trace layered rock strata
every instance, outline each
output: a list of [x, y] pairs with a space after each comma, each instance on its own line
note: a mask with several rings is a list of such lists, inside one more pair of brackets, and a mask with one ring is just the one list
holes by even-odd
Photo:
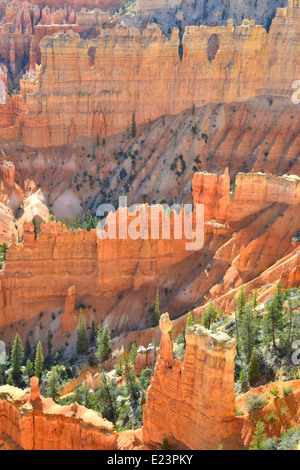
[[[23, 142], [32, 147], [47, 147], [51, 145], [62, 145], [73, 141], [75, 136], [102, 137], [124, 131], [131, 126], [134, 114], [138, 125], [147, 123], [163, 115], [176, 114], [185, 109], [211, 102], [220, 103], [238, 101], [265, 94], [291, 98], [293, 94], [292, 84], [300, 75], [298, 58], [300, 19], [297, 14], [298, 10], [279, 10], [268, 34], [262, 26], [256, 26], [253, 21], [244, 20], [241, 26], [234, 28], [230, 20], [227, 27], [187, 27], [182, 38], [182, 58], [179, 53], [180, 39], [178, 30], [174, 29], [169, 40], [156, 25], [150, 25], [142, 32], [136, 29], [128, 29], [121, 25], [112, 30], [102, 29], [98, 38], [84, 41], [72, 31], [44, 38], [40, 43], [42, 68], [38, 76], [38, 88], [36, 92], [26, 95], [27, 112], [24, 117]], [[219, 47], [214, 58], [209, 54], [208, 44], [213, 35], [218, 38]], [[293, 48], [283, 56], [280, 51], [287, 49], [293, 43]], [[89, 57], [91, 52], [94, 57], [91, 65]]]
[[243, 448], [240, 436], [243, 421], [235, 417], [234, 384], [234, 362], [236, 342], [223, 333], [212, 333], [199, 326], [187, 328], [186, 333], [186, 350], [183, 364], [173, 358], [172, 345], [169, 333], [172, 327], [168, 314], [163, 314], [160, 320], [160, 327], [162, 331], [162, 337], [159, 354], [151, 384], [148, 390], [147, 401], [143, 410], [143, 442], [149, 448], [157, 448], [166, 438], [171, 445], [180, 447], [185, 446], [190, 449], [207, 450], [215, 450], [221, 443], [226, 449]]
[[[170, 239], [153, 238], [151, 229], [158, 227], [148, 225], [148, 237], [135, 239], [130, 238], [102, 239], [97, 237], [96, 231], [67, 231], [66, 227], [58, 223], [42, 224], [37, 240], [33, 240], [33, 231], [26, 225], [24, 245], [13, 243], [7, 255], [6, 265], [0, 276], [0, 327], [25, 319], [30, 319], [41, 312], [59, 308], [66, 302], [66, 309], [62, 319], [68, 331], [75, 327], [74, 288], [76, 293], [75, 308], [81, 303], [91, 304], [90, 321], [95, 320], [96, 324], [105, 320], [111, 328], [123, 328], [128, 314], [130, 328], [147, 326], [150, 319], [149, 307], [159, 285], [162, 308], [171, 308], [176, 316], [193, 307], [203, 305], [211, 298], [223, 298], [222, 304], [228, 313], [233, 306], [234, 296], [229, 293], [243, 284], [250, 283], [256, 279], [263, 284], [267, 278], [276, 280], [283, 276], [287, 285], [297, 285], [299, 274], [297, 267], [299, 244], [297, 234], [300, 229], [299, 192], [299, 177], [282, 177], [278, 178], [263, 174], [239, 174], [236, 180], [236, 187], [232, 202], [228, 205], [230, 196], [227, 172], [223, 175], [195, 174], [193, 192], [194, 200], [205, 205], [204, 244], [202, 248], [192, 252], [186, 249], [187, 239], [174, 239], [174, 224], [176, 220], [174, 213], [171, 218]], [[137, 216], [129, 215], [129, 225], [133, 221], [138, 222]], [[213, 189], [209, 193], [203, 190], [209, 186]], [[141, 214], [148, 207], [141, 206]]]

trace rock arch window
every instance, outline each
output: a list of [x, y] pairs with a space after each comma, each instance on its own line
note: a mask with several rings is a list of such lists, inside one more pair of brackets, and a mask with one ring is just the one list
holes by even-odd
[[89, 66], [92, 67], [94, 66], [95, 59], [96, 53], [96, 48], [94, 47], [89, 47], [87, 55], [88, 55], [89, 61]]
[[219, 39], [217, 34], [212, 34], [209, 39], [207, 45], [207, 57], [210, 62], [214, 60], [219, 49]]

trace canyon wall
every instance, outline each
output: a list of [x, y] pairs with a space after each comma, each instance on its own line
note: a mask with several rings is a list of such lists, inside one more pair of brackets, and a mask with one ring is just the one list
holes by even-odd
[[[58, 6], [58, 7], [67, 5], [74, 8], [78, 9], [83, 8], [98, 8], [104, 11], [113, 11], [117, 9], [121, 6], [122, 2], [121, 0], [41, 0], [30, 0], [30, 3], [39, 5]], [[27, 0], [18, 0], [22, 3], [27, 3]]]
[[31, 380], [31, 392], [28, 393], [10, 386], [0, 386], [0, 445], [4, 445], [5, 450], [93, 450], [99, 449], [106, 450], [113, 450], [118, 449], [118, 434], [114, 432], [113, 424], [99, 417], [97, 413], [75, 403], [69, 406], [58, 406], [52, 399], [47, 399], [39, 395], [38, 379], [34, 377]]
[[[294, 252], [297, 260], [296, 252], [300, 242], [294, 237], [300, 229], [299, 193], [299, 177], [275, 177], [263, 174], [239, 174], [236, 179], [236, 187], [233, 199], [230, 203], [228, 170], [222, 175], [196, 174], [193, 181], [193, 201], [204, 204], [204, 246], [196, 251], [187, 250], [186, 239], [174, 239], [174, 226], [179, 223], [173, 212], [171, 219], [170, 239], [164, 239], [157, 233], [158, 239], [152, 239], [162, 219], [152, 226], [149, 219], [146, 233], [138, 235], [136, 239], [100, 239], [94, 231], [69, 231], [59, 223], [41, 224], [41, 231], [35, 241], [29, 225], [24, 223], [24, 243], [19, 245], [13, 241], [3, 270], [0, 274], [0, 328], [25, 319], [29, 320], [41, 312], [63, 307], [67, 298], [65, 313], [60, 318], [67, 332], [76, 325], [75, 310], [76, 302], [90, 303], [92, 316], [96, 323], [107, 321], [111, 329], [123, 327], [128, 314], [131, 328], [144, 328], [151, 325], [149, 309], [159, 285], [162, 308], [172, 309], [176, 316], [194, 306], [205, 304], [209, 299], [224, 296], [233, 289], [260, 276], [280, 260]], [[133, 222], [138, 223], [136, 216], [130, 214], [128, 226]], [[147, 209], [146, 205], [141, 207], [141, 215]], [[296, 283], [298, 273], [293, 271]], [[8, 329], [9, 334], [13, 334], [13, 329]], [[119, 224], [115, 234], [119, 234]]]
[[[176, 114], [185, 109], [211, 102], [244, 101], [251, 97], [268, 94], [291, 98], [293, 92], [292, 84], [299, 76], [299, 42], [300, 18], [289, 11], [280, 10], [268, 34], [262, 26], [255, 26], [254, 21], [244, 20], [242, 26], [234, 28], [230, 20], [227, 27], [186, 27], [182, 40], [183, 57], [181, 61], [179, 51], [180, 41], [178, 29], [174, 29], [170, 39], [164, 36], [156, 24], [151, 24], [142, 32], [119, 25], [113, 30], [102, 29], [98, 38], [84, 41], [72, 31], [44, 38], [40, 43], [42, 68], [38, 76], [37, 92], [26, 95], [27, 112], [24, 117], [23, 140], [26, 145], [34, 147], [45, 147], [72, 142], [75, 136], [104, 136], [125, 131], [132, 126], [133, 113], [139, 126], [166, 114]], [[214, 58], [207, 49], [209, 41], [214, 34], [220, 46]], [[91, 63], [89, 57], [92, 50], [95, 57]], [[287, 53], [282, 55], [284, 49]]]
[[213, 333], [199, 326], [186, 328], [186, 350], [183, 364], [173, 358], [172, 345], [169, 333], [172, 327], [168, 314], [163, 314], [160, 320], [160, 327], [162, 331], [162, 337], [159, 354], [151, 384], [148, 390], [147, 401], [143, 410], [143, 442], [149, 448], [157, 448], [166, 438], [171, 445], [181, 447], [183, 443], [187, 448], [195, 450], [216, 450], [221, 443], [225, 449], [236, 449], [243, 448], [241, 437], [241, 432], [243, 421], [235, 416], [234, 383], [234, 359], [236, 352], [236, 341], [223, 333]]
[[[19, 74], [30, 68], [34, 69], [36, 63], [40, 63], [41, 54], [39, 47], [39, 42], [44, 36], [53, 34], [59, 31], [64, 32], [71, 29], [79, 33], [86, 31], [87, 37], [91, 29], [94, 35], [100, 32], [100, 28], [109, 25], [112, 27], [109, 11], [100, 11], [101, 4], [105, 10], [113, 5], [118, 6], [122, 5], [120, 1], [112, 2], [100, 2], [92, 1], [93, 5], [88, 5], [80, 11], [80, 3], [72, 2], [33, 2], [14, 0], [10, 3], [5, 0], [0, 0], [0, 59], [8, 68], [13, 79]], [[91, 11], [86, 8], [97, 6]]]

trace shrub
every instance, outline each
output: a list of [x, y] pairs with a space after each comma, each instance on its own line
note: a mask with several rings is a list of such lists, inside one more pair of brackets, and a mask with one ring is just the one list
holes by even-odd
[[286, 388], [283, 388], [283, 394], [284, 396], [288, 396], [292, 394], [293, 394], [293, 388], [290, 386]]
[[283, 407], [282, 409], [281, 407], [280, 413], [282, 417], [286, 416], [287, 414], [287, 409]]
[[261, 409], [268, 404], [268, 399], [263, 395], [257, 394], [253, 394], [246, 398], [246, 406], [249, 414], [252, 414]]
[[271, 424], [272, 423], [276, 420], [276, 415], [273, 411], [269, 416], [268, 414], [268, 420]]
[[161, 446], [161, 450], [171, 450], [172, 448], [173, 447], [169, 444], [168, 439], [165, 438], [162, 445]]
[[270, 392], [275, 398], [279, 398], [280, 392], [277, 386], [274, 386], [270, 391]]

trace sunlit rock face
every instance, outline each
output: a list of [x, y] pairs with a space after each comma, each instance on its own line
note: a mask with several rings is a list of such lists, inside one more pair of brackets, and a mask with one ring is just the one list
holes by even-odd
[[[138, 125], [147, 123], [163, 115], [179, 113], [185, 109], [211, 102], [223, 103], [237, 101], [244, 101], [252, 97], [269, 94], [291, 98], [293, 92], [292, 85], [299, 75], [299, 63], [298, 59], [300, 19], [294, 14], [294, 10], [279, 10], [268, 34], [262, 26], [256, 26], [254, 21], [244, 20], [242, 26], [234, 27], [231, 20], [226, 27], [187, 26], [182, 37], [182, 57], [179, 52], [180, 40], [179, 30], [174, 29], [170, 38], [165, 37], [156, 24], [148, 25], [147, 30], [128, 29], [121, 24], [113, 29], [102, 29], [97, 39], [85, 40], [72, 30], [42, 39], [40, 43], [42, 68], [34, 79], [37, 84], [36, 93], [25, 94], [27, 112], [24, 117], [23, 140], [26, 145], [44, 147], [69, 143], [77, 136], [102, 137], [124, 131], [131, 126], [134, 114]], [[211, 53], [208, 47], [212, 36], [216, 37]], [[281, 54], [281, 50], [289, 50], [287, 54]]]
[[144, 417], [143, 436], [144, 444], [150, 448], [157, 448], [166, 438], [171, 445], [193, 449], [216, 449], [220, 443], [226, 448], [242, 448], [243, 444], [240, 437], [242, 421], [235, 417], [234, 398], [234, 359], [236, 352], [236, 341], [221, 333], [213, 333], [199, 326], [186, 329], [186, 351], [183, 365], [177, 360], [173, 361], [172, 345], [169, 333], [173, 326], [167, 313], [161, 316], [160, 325], [162, 332], [162, 337], [159, 354], [151, 384], [148, 390], [147, 401], [144, 407]]

